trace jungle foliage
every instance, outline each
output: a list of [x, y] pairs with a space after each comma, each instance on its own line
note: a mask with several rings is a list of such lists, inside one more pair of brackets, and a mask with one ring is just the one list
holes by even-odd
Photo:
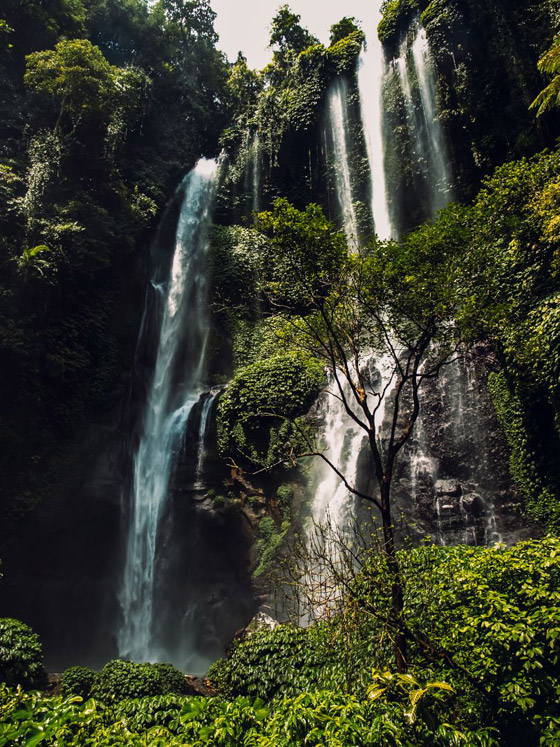
[[[557, 538], [520, 544], [513, 548], [438, 547], [431, 545], [398, 553], [405, 587], [404, 614], [410, 639], [409, 660], [411, 679], [399, 682], [397, 675], [382, 674], [393, 667], [391, 596], [391, 580], [382, 555], [374, 552], [356, 576], [347, 578], [349, 593], [341, 616], [303, 630], [282, 626], [271, 631], [258, 632], [237, 643], [229, 658], [215, 663], [209, 674], [223, 695], [253, 697], [258, 693], [268, 699], [294, 697], [299, 692], [332, 690], [332, 684], [359, 699], [368, 693], [393, 703], [404, 702], [415, 682], [446, 682], [452, 690], [442, 691], [448, 700], [438, 715], [451, 727], [461, 730], [495, 729], [496, 743], [512, 745], [554, 744], [560, 725], [558, 702], [560, 599], [558, 592], [560, 565], [560, 547]], [[417, 735], [410, 743], [423, 744]], [[397, 694], [404, 683], [405, 693]]]
[[0, 80], [3, 92], [0, 102], [0, 263], [3, 269], [0, 291], [0, 364], [4, 379], [0, 396], [0, 467], [3, 475], [2, 526], [8, 532], [10, 518], [17, 518], [48, 493], [55, 491], [68, 443], [87, 418], [109, 410], [125, 389], [133, 362], [137, 314], [130, 302], [142, 294], [143, 272], [138, 253], [166, 199], [181, 174], [204, 152], [212, 153], [228, 114], [227, 63], [215, 47], [214, 14], [206, 0], [185, 3], [165, 0], [149, 5], [141, 0], [55, 0], [46, 4], [5, 0], [0, 11]]
[[0, 623], [0, 681], [11, 687], [21, 686], [30, 689], [43, 687], [46, 683], [46, 674], [43, 664], [43, 656], [42, 647], [38, 636], [30, 627], [21, 621], [10, 618], [1, 618]]
[[405, 580], [405, 614], [411, 630], [410, 670], [405, 676], [392, 673], [390, 586], [382, 554], [372, 553], [360, 571], [349, 578], [349, 595], [339, 615], [304, 629], [288, 626], [257, 632], [236, 643], [229, 658], [214, 663], [209, 675], [221, 694], [214, 698], [191, 698], [176, 694], [130, 698], [125, 696], [141, 696], [149, 678], [139, 688], [138, 672], [161, 665], [136, 665], [114, 662], [106, 667], [112, 693], [59, 697], [0, 686], [0, 745], [58, 744], [75, 745], [221, 745], [225, 747], [309, 744], [339, 747], [390, 744], [400, 747], [466, 744], [479, 747], [555, 745], [560, 723], [558, 708], [558, 642], [560, 638], [560, 547], [557, 539], [526, 542], [512, 548], [439, 547], [431, 545], [399, 553]]
[[261, 71], [254, 71], [248, 68], [246, 59], [241, 55], [233, 67], [227, 84], [233, 105], [233, 120], [222, 134], [220, 142], [228, 156], [228, 173], [221, 190], [220, 201], [229, 221], [248, 217], [255, 197], [244, 182], [254, 160], [258, 158], [262, 196], [267, 206], [279, 195], [288, 196], [302, 206], [309, 194], [309, 185], [303, 171], [295, 167], [298, 160], [316, 148], [322, 111], [329, 84], [339, 75], [352, 77], [365, 37], [356, 20], [346, 17], [332, 27], [329, 47], [321, 44], [300, 23], [300, 17], [285, 6], [281, 6], [272, 22], [270, 42], [274, 60]]
[[[285, 473], [314, 442], [312, 405], [325, 384], [324, 361], [332, 370], [352, 353], [383, 343], [388, 325], [410, 352], [419, 350], [411, 332], [422, 331], [446, 353], [461, 343], [490, 342], [490, 390], [510, 448], [511, 473], [530, 514], [550, 530], [551, 537], [510, 548], [425, 547], [397, 552], [402, 604], [395, 619], [393, 570], [384, 554], [374, 554], [347, 582], [347, 597], [337, 616], [304, 629], [283, 626], [242, 639], [209, 673], [221, 695], [211, 699], [185, 697], [183, 675], [170, 665], [110, 661], [100, 673], [74, 666], [63, 675], [63, 698], [32, 691], [45, 685], [40, 642], [25, 624], [9, 619], [0, 623], [0, 745], [228, 745], [347, 747], [351, 745], [557, 745], [559, 731], [560, 545], [553, 535], [560, 529], [560, 405], [558, 383], [560, 375], [560, 154], [553, 146], [558, 98], [558, 7], [550, 0], [505, 3], [479, 0], [387, 0], [379, 31], [389, 51], [395, 52], [417, 17], [426, 28], [436, 62], [441, 121], [452, 145], [461, 203], [393, 242], [366, 241], [355, 254], [310, 195], [327, 201], [312, 179], [322, 105], [329, 85], [339, 75], [349, 84], [351, 106], [355, 64], [365, 39], [357, 21], [346, 17], [332, 27], [329, 47], [320, 44], [287, 6], [281, 6], [271, 26], [272, 63], [260, 72], [251, 70], [242, 54], [231, 67], [215, 49], [214, 14], [207, 0], [53, 0], [41, 4], [4, 0], [0, 20], [0, 294], [0, 464], [5, 495], [2, 519], [22, 513], [55, 487], [58, 453], [86, 419], [111, 407], [127, 386], [138, 322], [125, 303], [144, 282], [138, 254], [172, 186], [201, 153], [215, 153], [219, 141], [230, 157], [218, 205], [221, 220], [252, 218], [255, 227], [214, 226], [210, 252], [211, 300], [219, 333], [231, 343], [233, 375], [217, 409], [220, 454], [240, 470]], [[281, 545], [291, 524], [289, 504], [276, 516], [259, 517], [260, 574]], [[267, 210], [251, 216], [244, 186], [256, 154]], [[406, 672], [395, 673], [395, 638], [406, 638]], [[542, 119], [534, 125], [531, 101]]]
[[462, 199], [473, 198], [480, 178], [490, 173], [495, 166], [506, 160], [533, 153], [544, 146], [553, 144], [557, 129], [557, 115], [550, 115], [537, 126], [529, 107], [543, 86], [536, 64], [541, 57], [544, 65], [553, 60], [553, 52], [544, 57], [559, 29], [560, 19], [556, 0], [521, 0], [515, 3], [487, 2], [483, 0], [386, 0], [378, 33], [392, 56], [398, 57], [401, 44], [418, 22], [426, 29], [436, 68], [439, 117], [452, 144], [457, 194]]

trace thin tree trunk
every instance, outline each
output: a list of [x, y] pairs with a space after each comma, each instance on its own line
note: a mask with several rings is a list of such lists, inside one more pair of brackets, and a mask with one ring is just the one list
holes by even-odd
[[385, 476], [381, 485], [381, 495], [383, 532], [384, 540], [383, 547], [387, 560], [388, 567], [391, 577], [391, 600], [393, 621], [395, 632], [394, 645], [397, 673], [406, 673], [407, 665], [407, 642], [404, 627], [403, 615], [404, 607], [404, 598], [402, 578], [396, 552], [395, 542], [390, 503], [390, 481]]

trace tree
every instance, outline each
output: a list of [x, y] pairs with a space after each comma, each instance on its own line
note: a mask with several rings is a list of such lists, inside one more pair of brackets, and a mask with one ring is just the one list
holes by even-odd
[[15, 258], [18, 273], [26, 280], [33, 274], [44, 275], [44, 270], [49, 268], [49, 262], [40, 256], [46, 252], [50, 252], [50, 248], [45, 245], [39, 245], [32, 248], [25, 248], [21, 256]]
[[262, 81], [257, 72], [248, 67], [246, 56], [239, 52], [236, 62], [231, 68], [230, 74], [227, 83], [228, 92], [231, 98], [234, 111], [238, 114], [247, 112], [256, 104], [258, 96], [261, 91], [263, 86]]
[[[293, 343], [325, 362], [331, 376], [330, 394], [341, 401], [348, 416], [366, 435], [378, 491], [366, 491], [350, 481], [326, 454], [311, 448], [310, 453], [323, 459], [338, 475], [350, 492], [376, 507], [380, 512], [383, 536], [382, 549], [392, 583], [392, 621], [397, 669], [401, 672], [406, 668], [407, 646], [403, 613], [403, 583], [396, 551], [392, 505], [392, 484], [397, 459], [411, 436], [420, 413], [423, 385], [457, 355], [459, 341], [458, 330], [454, 322], [456, 311], [454, 302], [460, 243], [458, 235], [452, 241], [445, 231], [417, 235], [400, 245], [395, 242], [375, 242], [355, 254], [346, 253], [342, 237], [325, 218], [318, 206], [309, 206], [303, 214], [284, 200], [277, 200], [273, 211], [259, 214], [256, 227], [269, 237], [269, 248], [263, 258], [263, 287], [273, 310], [284, 316], [293, 329]], [[372, 366], [373, 352], [383, 359], [383, 372]], [[387, 431], [381, 431], [380, 416], [389, 424]]]
[[358, 23], [354, 17], [343, 17], [340, 21], [334, 24], [330, 28], [330, 42], [331, 46], [352, 34], [353, 33], [360, 30]]
[[270, 40], [270, 47], [276, 47], [282, 54], [290, 50], [294, 52], [299, 53], [308, 47], [317, 42], [316, 38], [311, 35], [309, 31], [300, 25], [301, 16], [292, 12], [288, 5], [283, 5], [279, 9], [272, 22]]
[[115, 86], [115, 74], [118, 70], [109, 64], [99, 49], [86, 39], [60, 41], [54, 50], [31, 53], [26, 60], [25, 84], [34, 92], [55, 103], [58, 109], [56, 130], [67, 115], [74, 127], [84, 119], [104, 117], [109, 109]]
[[549, 50], [543, 54], [538, 63], [538, 69], [544, 75], [552, 79], [550, 83], [545, 87], [533, 102], [529, 108], [537, 110], [537, 116], [541, 116], [546, 112], [558, 106], [560, 102], [560, 36], [558, 36]]
[[219, 39], [214, 29], [214, 21], [217, 15], [210, 6], [208, 0], [159, 0], [168, 18], [179, 26], [185, 44], [190, 40], [205, 38], [213, 44]]

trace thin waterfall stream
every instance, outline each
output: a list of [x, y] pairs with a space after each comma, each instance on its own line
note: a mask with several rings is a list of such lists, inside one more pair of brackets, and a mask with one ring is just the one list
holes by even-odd
[[347, 140], [349, 127], [348, 122], [347, 100], [348, 96], [346, 80], [338, 77], [331, 88], [328, 95], [328, 123], [333, 145], [335, 185], [335, 190], [340, 209], [340, 213], [344, 231], [349, 248], [357, 245], [358, 237], [358, 226], [353, 199], [351, 174], [348, 153], [348, 145]]
[[393, 238], [395, 234], [395, 228], [392, 223], [385, 167], [383, 91], [383, 86], [387, 68], [384, 50], [377, 33], [377, 24], [381, 19], [381, 3], [379, 3], [377, 17], [374, 24], [366, 30], [367, 36], [367, 48], [362, 51], [358, 64], [358, 80], [362, 121], [370, 170], [371, 211], [377, 237], [383, 240]]

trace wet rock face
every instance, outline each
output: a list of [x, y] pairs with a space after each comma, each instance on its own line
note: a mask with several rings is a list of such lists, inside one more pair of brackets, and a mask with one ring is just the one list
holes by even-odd
[[[421, 412], [412, 436], [399, 458], [393, 486], [393, 516], [402, 536], [408, 536], [416, 543], [429, 536], [439, 544], [491, 545], [500, 542], [511, 544], [534, 535], [539, 530], [522, 519], [520, 498], [511, 480], [508, 467], [509, 453], [485, 384], [485, 370], [473, 357], [444, 367], [438, 378], [425, 383], [421, 396]], [[368, 467], [362, 466], [362, 475]]]
[[413, 500], [413, 510], [417, 517], [419, 535], [429, 533], [441, 544], [494, 544], [500, 542], [510, 544], [531, 535], [531, 528], [521, 519], [519, 497], [512, 483], [508, 470], [509, 453], [486, 388], [484, 368], [473, 358], [458, 361], [442, 369], [438, 378], [426, 383], [420, 420], [406, 457], [408, 464], [400, 466], [422, 487]]

